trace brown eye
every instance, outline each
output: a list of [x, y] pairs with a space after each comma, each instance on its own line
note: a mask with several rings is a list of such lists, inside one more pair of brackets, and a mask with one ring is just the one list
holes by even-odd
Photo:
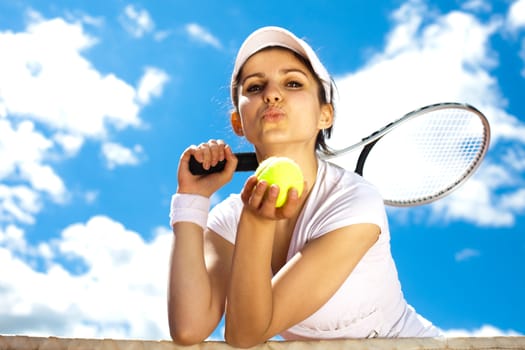
[[247, 92], [250, 93], [258, 92], [262, 90], [263, 89], [263, 85], [259, 84], [250, 84], [246, 89]]
[[287, 86], [293, 88], [299, 88], [303, 86], [304, 85], [297, 81], [291, 81], [287, 83]]

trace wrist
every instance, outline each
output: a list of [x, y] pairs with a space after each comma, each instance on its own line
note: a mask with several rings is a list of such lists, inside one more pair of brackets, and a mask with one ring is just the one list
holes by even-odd
[[251, 228], [255, 231], [259, 232], [275, 232], [275, 228], [277, 224], [277, 220], [263, 216], [256, 212], [250, 209], [245, 207], [241, 212], [239, 224], [240, 225]]
[[174, 224], [178, 222], [190, 222], [198, 225], [204, 229], [207, 227], [207, 221], [210, 204], [210, 198], [208, 197], [196, 194], [176, 193], [171, 197], [170, 218], [170, 224], [173, 228]]

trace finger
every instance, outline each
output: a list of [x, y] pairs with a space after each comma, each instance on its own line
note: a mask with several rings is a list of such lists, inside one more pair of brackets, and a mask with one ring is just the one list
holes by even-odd
[[210, 165], [211, 166], [215, 166], [218, 162], [220, 159], [222, 150], [217, 141], [215, 140], [209, 140], [207, 144], [208, 146], [210, 158], [209, 157]]
[[257, 210], [259, 209], [264, 200], [266, 192], [267, 192], [269, 186], [267, 182], [265, 181], [259, 181], [254, 188], [249, 199], [248, 204], [253, 208]]
[[262, 215], [269, 217], [271, 217], [275, 215], [276, 205], [278, 196], [280, 191], [279, 186], [274, 184], [274, 185], [269, 186], [264, 197], [262, 202], [260, 206], [260, 211]]
[[225, 166], [225, 170], [229, 173], [231, 173], [235, 172], [236, 166], [237, 168], [238, 160], [237, 158], [234, 154], [231, 148], [227, 145], [225, 145], [224, 148], [224, 154], [223, 152], [224, 157], [223, 160], [226, 160]]
[[200, 162], [202, 162], [202, 158], [200, 153], [199, 150], [199, 146], [197, 145], [191, 145], [184, 151], [181, 157], [181, 159], [188, 160], [189, 162], [189, 158], [192, 156], [195, 157], [196, 160]]
[[[254, 174], [247, 179], [243, 188], [241, 192], [241, 198], [244, 204], [248, 205], [251, 196], [254, 190], [254, 189], [258, 182], [257, 178]], [[227, 162], [226, 166], [229, 166]]]
[[179, 169], [185, 171], [189, 171], [189, 163], [191, 156], [193, 156], [199, 161], [198, 157], [200, 156], [197, 152], [197, 146], [193, 145], [192, 145], [187, 148], [184, 151], [181, 155], [179, 159]]
[[223, 161], [226, 157], [226, 152], [227, 148], [229, 148], [227, 144], [222, 140], [221, 141], [220, 139], [216, 141], [217, 146], [219, 151], [218, 156], [218, 162]]
[[202, 163], [203, 168], [207, 170], [208, 169], [210, 168], [211, 160], [212, 157], [211, 154], [210, 148], [208, 143], [201, 143], [198, 147], [197, 154], [198, 152], [199, 157], [195, 157]]
[[289, 217], [293, 215], [296, 211], [300, 203], [300, 197], [297, 189], [293, 188], [290, 188], [287, 194], [287, 198], [285, 203], [281, 209], [281, 213], [280, 213], [282, 217]]

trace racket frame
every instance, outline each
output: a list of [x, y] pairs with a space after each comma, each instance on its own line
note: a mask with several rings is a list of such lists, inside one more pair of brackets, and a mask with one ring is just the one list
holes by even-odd
[[463, 176], [446, 187], [432, 195], [426, 196], [411, 200], [399, 200], [383, 199], [386, 205], [398, 207], [408, 207], [426, 204], [433, 202], [446, 196], [458, 188], [473, 175], [482, 162], [490, 145], [490, 125], [486, 116], [473, 106], [465, 103], [449, 102], [443, 102], [426, 106], [410, 112], [397, 120], [388, 124], [382, 128], [374, 132], [357, 143], [343, 149], [339, 150], [324, 158], [328, 160], [351, 152], [357, 148], [364, 147], [359, 155], [354, 172], [364, 177], [363, 172], [367, 157], [377, 142], [384, 136], [407, 121], [428, 113], [437, 111], [443, 109], [464, 109], [474, 113], [478, 116], [483, 126], [483, 145], [480, 152], [477, 153], [477, 157], [471, 162], [471, 166], [465, 169]]

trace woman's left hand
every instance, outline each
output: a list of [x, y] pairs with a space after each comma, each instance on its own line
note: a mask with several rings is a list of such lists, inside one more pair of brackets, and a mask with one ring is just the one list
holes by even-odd
[[[278, 220], [280, 219], [291, 218], [299, 209], [302, 203], [302, 199], [305, 195], [304, 190], [300, 197], [296, 188], [292, 188], [287, 192], [287, 199], [282, 207], [276, 208], [277, 198], [280, 190], [277, 185], [271, 185], [264, 181], [259, 181], [255, 175], [251, 175], [247, 180], [241, 192], [241, 198], [246, 208], [265, 219]], [[306, 183], [304, 187], [306, 189]]]

